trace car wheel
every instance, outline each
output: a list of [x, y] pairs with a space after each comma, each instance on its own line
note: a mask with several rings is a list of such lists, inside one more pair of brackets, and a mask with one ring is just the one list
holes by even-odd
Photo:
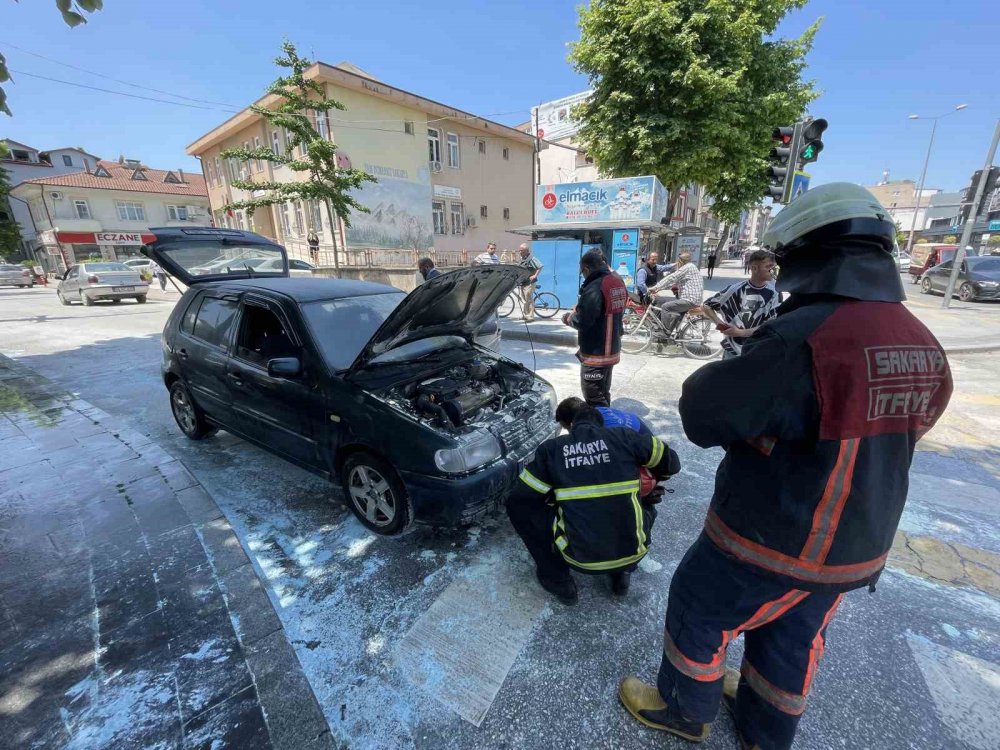
[[182, 432], [191, 440], [200, 440], [215, 433], [217, 429], [206, 420], [203, 412], [197, 406], [191, 397], [190, 393], [184, 384], [179, 380], [173, 383], [170, 388], [170, 404], [174, 418]]
[[394, 469], [385, 461], [367, 452], [359, 452], [351, 455], [345, 462], [341, 472], [341, 481], [349, 507], [363, 525], [377, 534], [386, 535], [398, 534], [411, 524], [413, 515], [408, 494]]
[[70, 300], [66, 299], [63, 295], [61, 291], [57, 290], [57, 296], [61, 304], [67, 306], [71, 305]]
[[959, 294], [960, 300], [966, 302], [973, 301], [975, 297], [975, 291], [971, 284], [965, 283], [960, 287]]
[[932, 294], [932, 284], [930, 278], [924, 278], [921, 282], [921, 291], [925, 294]]
[[147, 299], [147, 295], [140, 295], [135, 298], [137, 303], [142, 304], [146, 303]]
[[79, 294], [81, 303], [85, 306], [90, 306], [94, 305], [94, 300], [85, 294], [81, 291]]
[[20, 284], [19, 283], [18, 288], [26, 288], [26, 285], [22, 284]]
[[111, 302], [114, 305], [120, 304], [121, 303], [121, 299], [117, 298], [116, 299], [112, 299]]

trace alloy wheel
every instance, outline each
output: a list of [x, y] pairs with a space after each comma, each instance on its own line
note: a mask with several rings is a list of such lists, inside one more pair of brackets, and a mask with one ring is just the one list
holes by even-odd
[[396, 503], [392, 489], [388, 481], [376, 470], [369, 466], [360, 465], [353, 468], [349, 475], [349, 490], [352, 502], [361, 514], [371, 523], [379, 527], [388, 526], [394, 521], [396, 513]]
[[191, 434], [195, 432], [197, 425], [197, 417], [194, 410], [194, 407], [187, 394], [183, 389], [175, 388], [171, 395], [171, 404], [174, 415], [178, 423], [186, 434]]

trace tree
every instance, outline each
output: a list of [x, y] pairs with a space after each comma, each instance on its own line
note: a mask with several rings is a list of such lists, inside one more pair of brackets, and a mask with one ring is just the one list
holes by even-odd
[[907, 233], [903, 229], [899, 221], [896, 221], [895, 224], [896, 229], [895, 240], [898, 247], [902, 248], [906, 246], [907, 242]]
[[738, 222], [740, 212], [760, 201], [767, 188], [766, 171], [773, 127], [797, 121], [817, 94], [812, 82], [800, 80], [806, 57], [822, 19], [818, 20], [797, 39], [777, 39], [772, 36], [779, 22], [790, 10], [803, 7], [808, 0], [595, 0], [580, 9], [580, 40], [571, 45], [570, 62], [589, 78], [594, 95], [574, 113], [583, 123], [578, 137], [584, 150], [595, 159], [603, 175], [619, 176], [656, 175], [675, 197], [678, 187], [699, 183], [715, 198], [714, 213], [727, 222]]
[[[65, 23], [72, 28], [86, 23], [87, 19], [82, 13], [92, 13], [100, 10], [104, 7], [102, 0], [55, 0], [56, 5]], [[4, 56], [0, 53], [0, 84], [11, 80]], [[0, 86], [0, 112], [12, 117], [12, 113], [6, 103], [6, 94]]]
[[[256, 209], [295, 200], [320, 200], [326, 205], [334, 243], [334, 257], [336, 266], [336, 220], [338, 215], [346, 226], [350, 225], [349, 215], [351, 210], [367, 213], [368, 209], [357, 201], [349, 192], [377, 179], [362, 170], [338, 168], [335, 144], [320, 135], [313, 125], [307, 111], [326, 112], [331, 109], [344, 110], [343, 104], [326, 96], [325, 88], [319, 83], [305, 78], [304, 74], [312, 62], [298, 56], [295, 46], [286, 40], [282, 46], [283, 55], [274, 59], [275, 65], [291, 70], [288, 76], [279, 77], [269, 88], [267, 92], [278, 97], [280, 102], [273, 108], [253, 104], [250, 109], [261, 116], [276, 129], [288, 132], [284, 153], [276, 153], [267, 147], [226, 149], [220, 154], [224, 158], [244, 161], [259, 160], [286, 167], [295, 173], [307, 173], [307, 180], [292, 182], [253, 182], [246, 180], [233, 181], [232, 185], [241, 190], [266, 193], [261, 196], [226, 204], [224, 210], [246, 210], [251, 217]], [[297, 149], [302, 156], [295, 157]]]
[[[0, 165], [0, 258], [5, 258], [16, 253], [19, 249], [20, 231], [9, 207], [9, 197], [10, 186], [8, 172]], [[0, 159], [6, 158], [9, 153], [5, 144], [0, 141]]]

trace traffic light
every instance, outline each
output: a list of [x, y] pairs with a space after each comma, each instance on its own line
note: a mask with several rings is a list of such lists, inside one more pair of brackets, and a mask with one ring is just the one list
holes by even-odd
[[802, 164], [817, 161], [819, 154], [823, 149], [824, 145], [821, 139], [823, 133], [829, 125], [825, 119], [820, 118], [803, 123], [801, 141], [798, 152], [799, 160]]
[[768, 195], [776, 203], [782, 203], [786, 201], [786, 196], [790, 191], [792, 174], [795, 169], [795, 162], [793, 156], [796, 152], [796, 145], [799, 139], [801, 128], [799, 123], [792, 126], [776, 127], [772, 133], [772, 139], [775, 143], [769, 154], [771, 164], [767, 171], [769, 180]]

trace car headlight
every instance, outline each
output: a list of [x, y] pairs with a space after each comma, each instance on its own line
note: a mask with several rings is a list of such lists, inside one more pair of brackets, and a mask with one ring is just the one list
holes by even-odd
[[499, 441], [491, 433], [480, 431], [458, 439], [463, 441], [459, 447], [451, 449], [443, 449], [436, 451], [434, 458], [438, 469], [447, 473], [462, 473], [469, 472], [501, 457], [502, 453]]
[[549, 388], [546, 394], [546, 399], [549, 404], [549, 417], [554, 420], [558, 404], [558, 399], [555, 391], [553, 388]]

